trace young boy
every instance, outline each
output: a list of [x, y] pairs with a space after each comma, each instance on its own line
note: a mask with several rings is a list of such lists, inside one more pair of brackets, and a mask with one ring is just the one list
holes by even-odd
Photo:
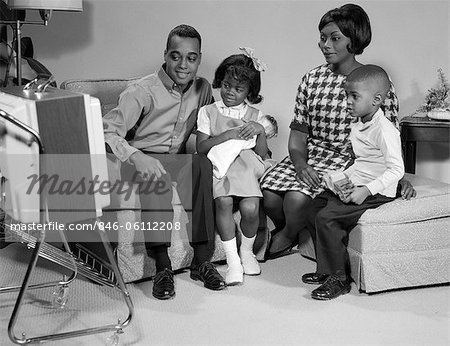
[[398, 182], [404, 176], [404, 168], [401, 151], [401, 144], [399, 132], [390, 121], [385, 118], [382, 111], [379, 107], [383, 101], [390, 87], [390, 81], [385, 71], [380, 67], [373, 65], [365, 65], [354, 70], [348, 75], [345, 85], [348, 109], [351, 115], [359, 119], [351, 131], [350, 137], [353, 149], [356, 157], [353, 165], [343, 172], [355, 187], [341, 198], [328, 190], [317, 196], [312, 202], [308, 217], [308, 228], [314, 241], [316, 252], [317, 268], [316, 273], [309, 273], [302, 276], [302, 282], [322, 285], [311, 292], [312, 299], [329, 300], [350, 292], [350, 270], [347, 249], [349, 233], [357, 223], [361, 215], [368, 209], [377, 207], [394, 199]]

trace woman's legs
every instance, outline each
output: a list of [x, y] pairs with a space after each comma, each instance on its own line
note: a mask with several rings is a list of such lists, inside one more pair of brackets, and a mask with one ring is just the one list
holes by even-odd
[[271, 190], [263, 189], [263, 202], [264, 210], [265, 214], [269, 217], [274, 224], [276, 229], [280, 230], [285, 227], [286, 221], [283, 209], [284, 192], [282, 193], [276, 192]]
[[289, 191], [284, 195], [283, 204], [283, 208], [285, 219], [285, 227], [279, 232], [274, 235], [271, 240], [268, 252], [269, 252], [269, 258], [271, 254], [274, 255], [287, 250], [295, 244], [298, 238], [299, 232], [305, 227], [306, 215], [304, 212], [311, 200], [310, 197], [298, 191]]

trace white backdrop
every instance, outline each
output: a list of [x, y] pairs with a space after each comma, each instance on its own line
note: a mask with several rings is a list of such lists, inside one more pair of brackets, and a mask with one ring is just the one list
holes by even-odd
[[[23, 35], [33, 37], [36, 57], [52, 71], [60, 84], [65, 79], [80, 78], [126, 77], [139, 76], [153, 72], [161, 65], [167, 34], [173, 26], [184, 23], [197, 27], [203, 38], [203, 59], [198, 73], [211, 80], [216, 67], [224, 57], [237, 52], [240, 45], [254, 48], [256, 55], [265, 61], [269, 67], [262, 77], [262, 94], [266, 99], [259, 107], [265, 112], [276, 116], [280, 125], [280, 135], [269, 143], [276, 159], [282, 159], [287, 153], [288, 126], [292, 118], [295, 94], [301, 76], [310, 69], [321, 64], [324, 60], [317, 46], [319, 36], [317, 26], [322, 15], [330, 9], [343, 5], [348, 1], [259, 0], [233, 1], [224, 0], [220, 1], [92, 0], [85, 0], [83, 13], [54, 12], [48, 27], [23, 26]], [[383, 66], [389, 73], [395, 85], [400, 102], [400, 117], [410, 115], [423, 100], [427, 89], [437, 84], [437, 68], [442, 68], [449, 77], [449, 58], [449, 1], [417, 1], [365, 0], [355, 2], [365, 9], [371, 20], [373, 32], [373, 41], [359, 60], [364, 63], [374, 63]], [[419, 145], [417, 173], [450, 183], [450, 163], [449, 146], [445, 144]], [[27, 17], [32, 18], [36, 15], [30, 12]]]

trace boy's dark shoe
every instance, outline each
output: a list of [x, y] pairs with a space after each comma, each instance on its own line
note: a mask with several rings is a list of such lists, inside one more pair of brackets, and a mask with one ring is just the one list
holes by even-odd
[[172, 270], [167, 268], [157, 273], [156, 274], [153, 279], [153, 288], [152, 293], [155, 298], [162, 300], [170, 299], [175, 295], [174, 282], [174, 274]]
[[198, 281], [202, 281], [205, 287], [212, 290], [223, 290], [226, 286], [224, 278], [223, 278], [212, 263], [208, 262], [205, 262], [200, 265], [191, 267], [191, 271], [190, 276], [192, 280]]
[[307, 284], [323, 284], [329, 276], [328, 274], [312, 273], [307, 273], [302, 276], [302, 281]]
[[348, 279], [343, 280], [339, 277], [335, 275], [330, 275], [326, 280], [321, 286], [316, 289], [312, 291], [311, 296], [313, 299], [324, 300], [328, 300], [333, 299], [341, 295], [349, 293], [351, 289], [351, 285]]

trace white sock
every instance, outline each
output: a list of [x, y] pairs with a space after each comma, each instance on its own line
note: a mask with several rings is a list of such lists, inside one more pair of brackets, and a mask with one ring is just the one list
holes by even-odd
[[231, 240], [226, 241], [222, 241], [223, 247], [225, 252], [227, 263], [228, 265], [239, 264], [240, 264], [240, 258], [238, 254], [237, 247], [236, 238], [232, 238]]
[[256, 233], [252, 238], [248, 238], [243, 234], [242, 234], [240, 250], [241, 255], [242, 253], [249, 254], [253, 254], [253, 247], [256, 237]]

